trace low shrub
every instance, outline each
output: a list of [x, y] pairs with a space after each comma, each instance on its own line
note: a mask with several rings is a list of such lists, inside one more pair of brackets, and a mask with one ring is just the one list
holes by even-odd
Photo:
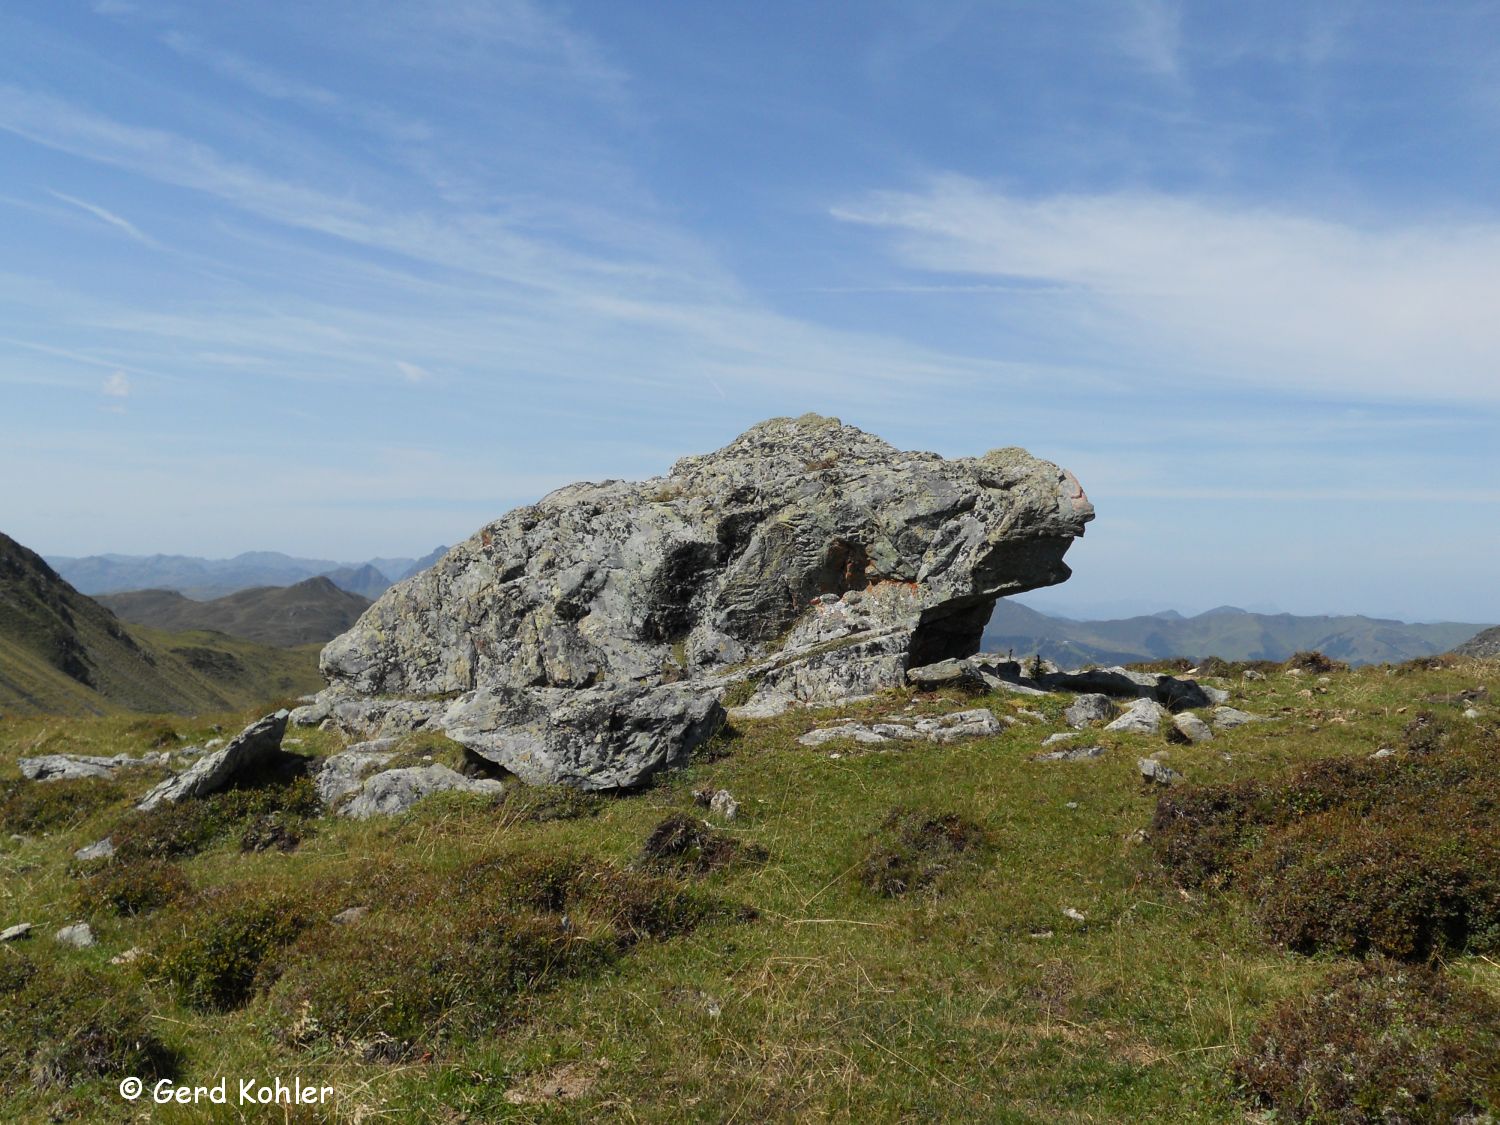
[[1244, 1096], [1285, 1122], [1414, 1123], [1482, 1122], [1500, 1111], [1500, 1002], [1427, 968], [1376, 961], [1336, 974], [1311, 994], [1281, 1005], [1260, 1024], [1234, 1068]]
[[1177, 882], [1187, 887], [1236, 888], [1247, 894], [1270, 937], [1296, 951], [1354, 954], [1373, 951], [1408, 960], [1500, 947], [1500, 761], [1490, 748], [1473, 744], [1437, 755], [1319, 762], [1281, 779], [1205, 787], [1185, 786], [1160, 798], [1150, 833], [1156, 857]]
[[646, 839], [636, 864], [644, 870], [685, 872], [701, 875], [743, 862], [762, 862], [768, 857], [766, 851], [758, 845], [745, 843], [689, 814], [679, 812], [671, 814], [659, 823]]
[[1321, 652], [1314, 650], [1296, 652], [1283, 663], [1282, 667], [1288, 670], [1296, 669], [1307, 673], [1322, 674], [1349, 671], [1349, 664], [1331, 659]]
[[320, 814], [322, 805], [312, 778], [299, 774], [265, 783], [232, 788], [203, 798], [162, 805], [147, 813], [133, 813], [115, 830], [116, 855], [125, 859], [174, 859], [194, 855], [249, 824], [275, 817], [284, 832], [300, 833], [304, 822]]
[[228, 903], [223, 896], [210, 896], [183, 917], [179, 938], [162, 952], [158, 963], [164, 977], [173, 985], [182, 1003], [200, 1011], [229, 1011], [242, 1005], [276, 974], [273, 956], [292, 943], [310, 924], [311, 919], [299, 905], [281, 894]]
[[899, 807], [891, 810], [880, 826], [870, 837], [858, 870], [859, 881], [868, 890], [883, 897], [898, 897], [913, 891], [934, 887], [953, 870], [972, 860], [989, 845], [988, 835], [980, 826], [957, 814], [928, 812], [923, 810]]
[[507, 822], [524, 823], [538, 823], [589, 818], [597, 815], [604, 806], [604, 798], [597, 794], [589, 793], [568, 786], [534, 786], [512, 785], [506, 789], [501, 808], [501, 815]]
[[146, 1080], [176, 1076], [181, 1061], [155, 1034], [146, 1021], [139, 1002], [105, 974], [52, 964], [38, 965], [23, 954], [9, 951], [0, 959], [0, 1089], [14, 1090], [26, 1086], [64, 1090], [87, 1080], [134, 1075]]
[[125, 790], [114, 781], [100, 778], [45, 781], [13, 780], [0, 789], [0, 831], [25, 835], [44, 835], [73, 828], [100, 810], [125, 799]]
[[187, 897], [190, 891], [188, 880], [177, 867], [165, 861], [149, 859], [131, 861], [115, 858], [105, 862], [86, 879], [80, 892], [80, 902], [85, 911], [106, 910], [121, 916], [133, 916], [145, 914]]

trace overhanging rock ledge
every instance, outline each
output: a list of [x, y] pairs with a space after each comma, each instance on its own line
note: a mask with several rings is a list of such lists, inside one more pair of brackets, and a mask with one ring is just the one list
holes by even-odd
[[573, 484], [491, 523], [424, 572], [392, 587], [321, 654], [329, 688], [294, 721], [327, 716], [367, 736], [426, 725], [440, 727], [474, 753], [531, 782], [557, 782], [595, 789], [630, 787], [683, 760], [723, 722], [722, 696], [733, 684], [753, 684], [748, 712], [767, 715], [796, 704], [829, 702], [902, 684], [907, 668], [974, 654], [996, 598], [1065, 581], [1064, 554], [1094, 512], [1073, 475], [1016, 447], [958, 460], [902, 450], [837, 419], [809, 415], [760, 423], [717, 452], [682, 458], [664, 478]]

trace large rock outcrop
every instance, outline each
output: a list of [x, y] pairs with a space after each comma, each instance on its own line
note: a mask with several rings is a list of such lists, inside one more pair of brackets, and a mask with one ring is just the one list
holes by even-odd
[[661, 479], [575, 484], [509, 513], [452, 550], [430, 569], [393, 587], [321, 655], [330, 689], [311, 713], [332, 713], [337, 723], [374, 735], [393, 698], [417, 701], [455, 740], [529, 781], [561, 781], [587, 788], [627, 787], [682, 759], [723, 721], [718, 699], [728, 685], [747, 678], [757, 686], [750, 706], [766, 714], [799, 702], [829, 701], [902, 684], [906, 668], [974, 654], [996, 598], [1063, 581], [1070, 573], [1062, 557], [1094, 513], [1072, 474], [1014, 447], [963, 460], [900, 450], [836, 419], [808, 416], [762, 422], [716, 453], [683, 458]]

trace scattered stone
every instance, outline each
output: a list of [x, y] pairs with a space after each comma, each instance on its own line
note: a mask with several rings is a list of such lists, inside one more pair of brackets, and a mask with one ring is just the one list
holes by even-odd
[[1481, 711], [1471, 707], [1462, 712], [1464, 718], [1471, 720], [1475, 720], [1481, 718]]
[[1035, 756], [1034, 761], [1077, 761], [1094, 759], [1103, 756], [1107, 751], [1105, 747], [1099, 745], [1079, 746], [1053, 751]]
[[1104, 729], [1113, 732], [1149, 734], [1159, 733], [1162, 718], [1168, 714], [1163, 707], [1152, 699], [1139, 699], [1127, 709], [1125, 713], [1107, 725]]
[[1044, 748], [1048, 746], [1082, 737], [1081, 732], [1075, 731], [1061, 732], [1055, 733], [1047, 737], [1042, 744]]
[[96, 939], [90, 926], [85, 922], [78, 922], [59, 929], [54, 936], [58, 942], [80, 948], [93, 947], [96, 943]]
[[1070, 810], [1077, 810], [1080, 806], [1079, 802], [1075, 801], [1070, 801], [1065, 803], [1064, 807]]
[[[745, 713], [771, 714], [795, 704], [838, 701], [905, 684], [908, 671], [975, 654], [996, 599], [1062, 581], [1069, 573], [1061, 558], [1094, 512], [1073, 476], [1014, 447], [967, 460], [904, 452], [835, 419], [806, 416], [762, 422], [716, 453], [680, 459], [665, 479], [574, 484], [511, 512], [456, 547], [430, 569], [390, 589], [343, 635], [323, 649], [322, 667], [332, 686], [310, 708], [342, 695], [330, 713], [341, 724], [361, 723], [369, 733], [390, 733], [391, 704], [458, 696], [451, 707], [426, 718], [458, 742], [532, 781], [600, 788], [630, 787], [687, 758], [724, 720], [717, 699], [732, 682], [757, 683]], [[370, 726], [374, 703], [385, 708], [378, 728]]]
[[1034, 722], [1046, 722], [1046, 716], [1042, 713], [1034, 710], [1026, 709], [1021, 709], [1016, 712], [1018, 716]]
[[1073, 921], [1081, 924], [1086, 922], [1086, 915], [1074, 908], [1070, 907], [1066, 907], [1061, 910], [1063, 915]]
[[1246, 669], [1242, 674], [1242, 678], [1247, 681], [1264, 681], [1266, 678], [1265, 673], [1255, 669]]
[[170, 762], [170, 754], [166, 752], [153, 752], [136, 759], [124, 754], [105, 756], [55, 754], [33, 758], [23, 758], [18, 761], [18, 768], [23, 777], [30, 780], [45, 781], [113, 777], [119, 769], [127, 767], [162, 766]]
[[321, 799], [326, 807], [331, 809], [343, 798], [359, 790], [368, 776], [386, 766], [394, 756], [392, 750], [400, 740], [391, 738], [355, 744], [336, 754], [324, 759], [315, 776], [315, 784]]
[[980, 708], [913, 720], [892, 718], [868, 723], [845, 722], [836, 726], [812, 730], [798, 738], [799, 745], [817, 746], [835, 739], [851, 739], [857, 742], [875, 744], [896, 741], [926, 741], [944, 744], [970, 738], [999, 734], [1007, 723], [987, 709]]
[[206, 751], [211, 751], [221, 748], [224, 744], [223, 738], [214, 738], [207, 741], [202, 748]]
[[205, 796], [223, 789], [239, 776], [253, 772], [279, 752], [289, 713], [281, 709], [250, 724], [223, 748], [205, 756], [183, 772], [163, 782], [151, 790], [136, 807], [140, 811], [149, 811], [165, 803], [175, 803], [185, 799]]
[[469, 779], [441, 764], [389, 770], [375, 774], [364, 781], [359, 790], [349, 801], [335, 809], [338, 815], [354, 819], [365, 819], [379, 815], [396, 815], [406, 812], [421, 799], [435, 792], [450, 791], [499, 795], [503, 790], [502, 782], [491, 779]]
[[1143, 845], [1149, 841], [1149, 832], [1144, 827], [1138, 827], [1128, 834], [1126, 838], [1127, 843], [1133, 845]]
[[333, 925], [349, 925], [359, 921], [369, 913], [369, 907], [361, 905], [347, 908], [334, 915], [330, 920]]
[[1212, 731], [1208, 724], [1195, 714], [1189, 711], [1184, 711], [1173, 716], [1173, 723], [1177, 731], [1181, 733], [1189, 742], [1199, 743], [1211, 740], [1213, 736]]
[[1149, 758], [1140, 758], [1137, 763], [1138, 769], [1144, 781], [1161, 785], [1170, 785], [1179, 779], [1181, 775], [1159, 761]]
[[34, 928], [33, 923], [19, 923], [0, 931], [0, 943], [24, 939], [28, 937]]
[[1269, 721], [1263, 716], [1225, 706], [1216, 707], [1213, 713], [1212, 725], [1214, 729], [1221, 730], [1232, 729], [1255, 722]]
[[709, 808], [710, 812], [727, 821], [736, 820], [740, 806], [729, 790], [707, 788], [694, 791], [694, 797], [697, 804]]
[[1078, 696], [1066, 710], [1063, 717], [1069, 726], [1079, 730], [1095, 723], [1112, 720], [1119, 714], [1119, 710], [1107, 695], [1100, 693], [1091, 693]]
[[115, 853], [115, 845], [110, 837], [106, 837], [94, 843], [80, 848], [73, 853], [75, 859], [85, 862], [111, 858]]
[[955, 687], [973, 691], [983, 691], [987, 686], [985, 679], [975, 665], [966, 659], [952, 658], [933, 664], [906, 670], [906, 680], [919, 689], [931, 690], [943, 687]]
[[1393, 748], [1387, 747], [1382, 747], [1368, 757], [1372, 760], [1380, 760], [1394, 756], [1396, 752]]
[[127, 965], [132, 963], [144, 956], [145, 950], [138, 946], [133, 946], [111, 958], [109, 963], [113, 965]]

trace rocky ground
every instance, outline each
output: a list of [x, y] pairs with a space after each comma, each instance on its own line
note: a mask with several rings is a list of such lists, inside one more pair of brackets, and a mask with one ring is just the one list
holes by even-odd
[[604, 796], [477, 775], [472, 753], [425, 729], [377, 742], [253, 713], [208, 720], [1, 718], [0, 1083], [6, 1119], [128, 1119], [116, 1085], [130, 1071], [200, 1083], [225, 1075], [333, 1084], [337, 1101], [305, 1120], [889, 1119], [1059, 1121], [1458, 1120], [1497, 1098], [1500, 914], [1494, 664], [1471, 660], [1346, 671], [1307, 658], [1296, 667], [1179, 669], [1001, 681], [983, 661], [849, 704], [733, 718], [689, 764], [636, 791]]

